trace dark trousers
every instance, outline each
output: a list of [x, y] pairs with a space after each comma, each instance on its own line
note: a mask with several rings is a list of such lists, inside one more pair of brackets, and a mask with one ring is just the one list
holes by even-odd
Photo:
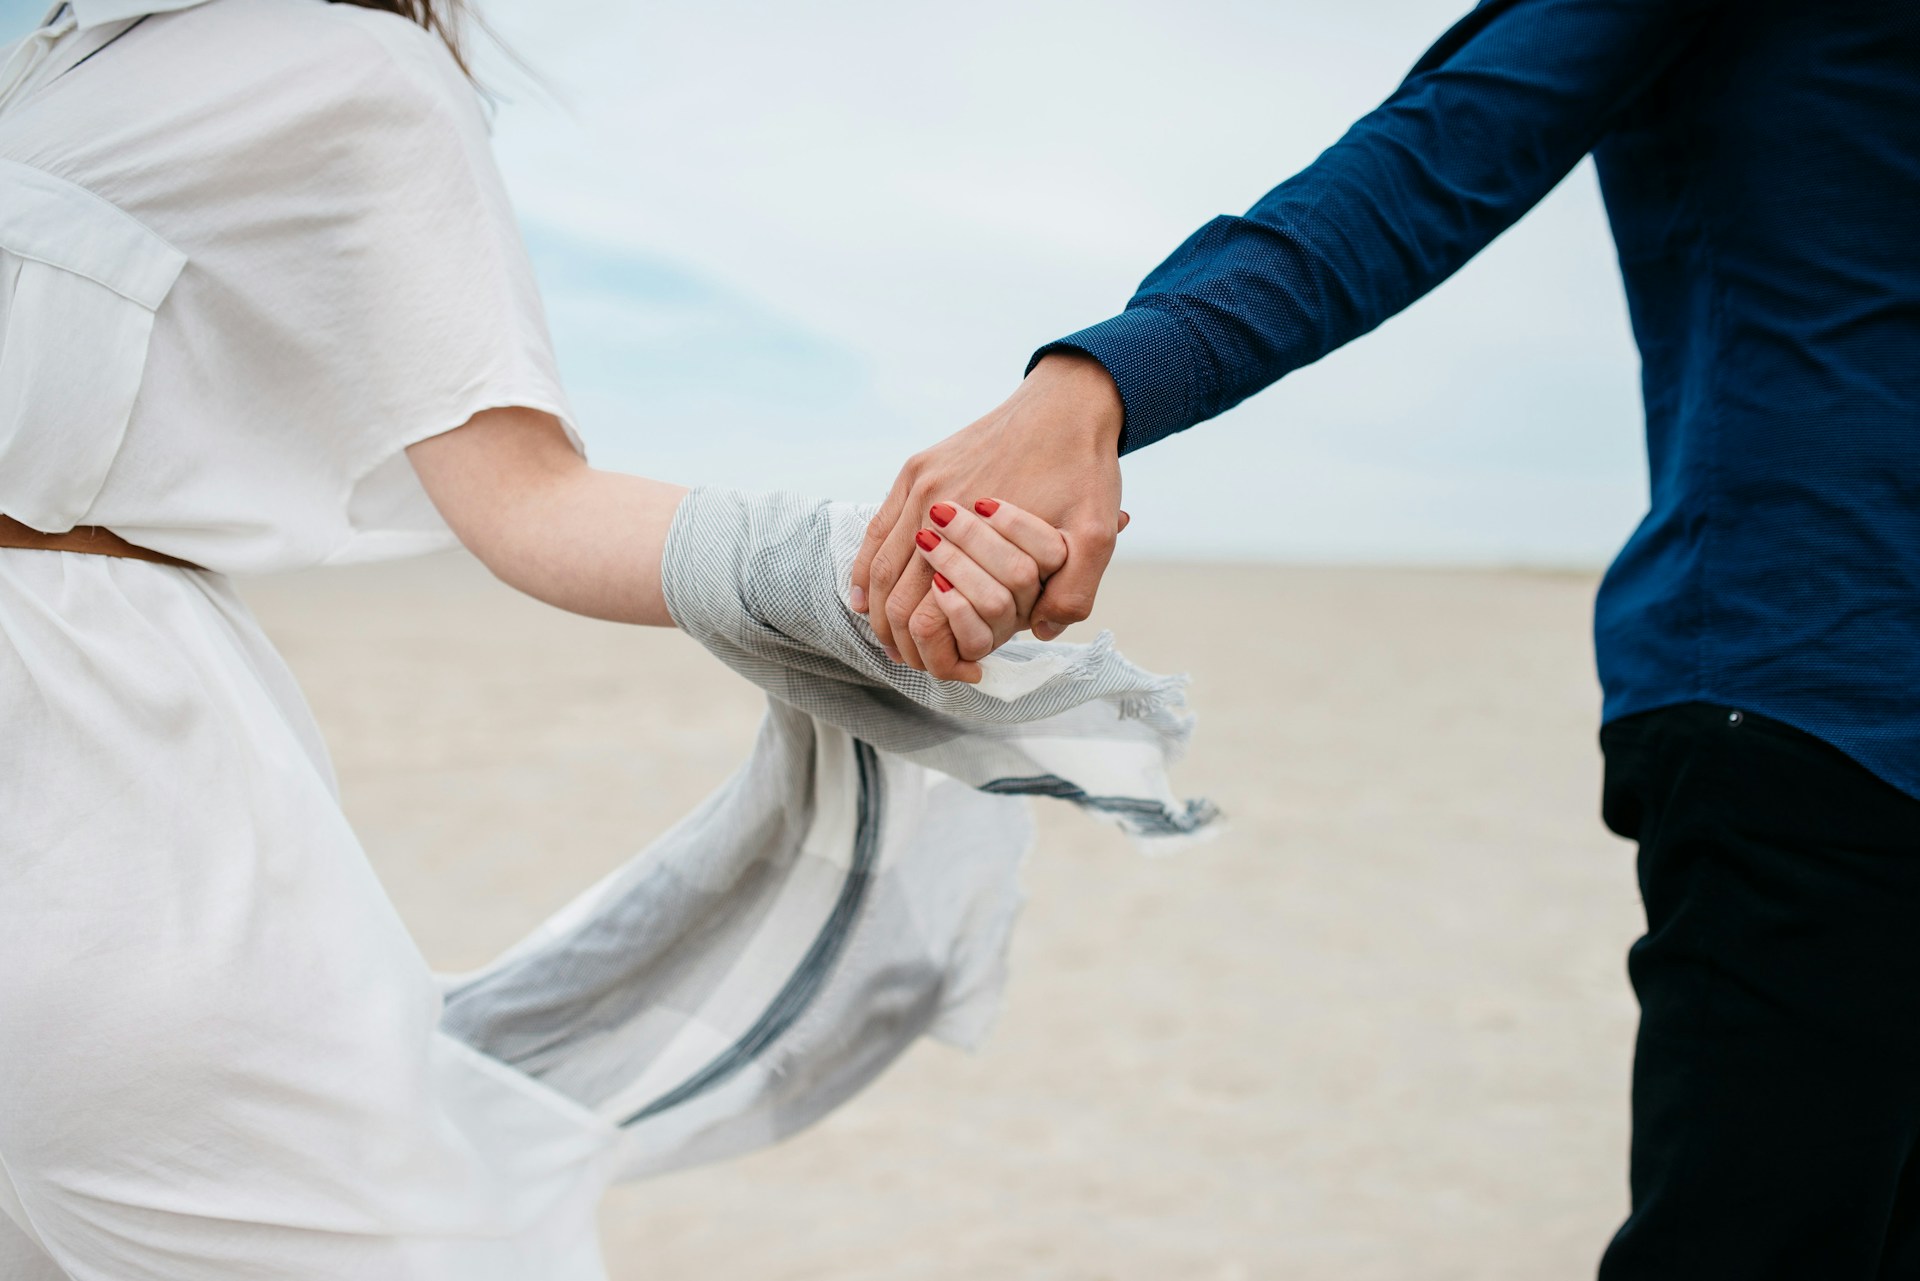
[[1611, 830], [1639, 842], [1638, 871], [1649, 926], [1629, 954], [1629, 972], [1643, 1011], [1632, 1080], [1631, 1212], [1600, 1264], [1600, 1281], [1852, 1281], [1920, 1277], [1920, 804], [1810, 735], [1756, 715], [1695, 703], [1625, 718], [1605, 727], [1604, 817]]

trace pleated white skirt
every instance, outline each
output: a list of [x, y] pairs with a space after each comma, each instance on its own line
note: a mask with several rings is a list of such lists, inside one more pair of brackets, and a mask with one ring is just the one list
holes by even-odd
[[97, 1281], [180, 1281], [184, 1278], [353, 1278], [357, 1281], [589, 1281], [603, 1276], [593, 1219], [614, 1129], [583, 1107], [441, 1032], [441, 991], [344, 821], [321, 740], [291, 676], [222, 577], [99, 556], [0, 549], [0, 1117], [0, 1276]]

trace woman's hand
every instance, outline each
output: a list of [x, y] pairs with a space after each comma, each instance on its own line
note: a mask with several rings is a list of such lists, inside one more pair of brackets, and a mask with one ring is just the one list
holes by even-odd
[[989, 498], [977, 501], [971, 511], [949, 501], [935, 502], [928, 510], [928, 525], [915, 535], [916, 556], [927, 564], [932, 578], [931, 609], [924, 605], [910, 619], [909, 631], [924, 653], [936, 647], [949, 634], [958, 650], [953, 677], [972, 684], [981, 679], [979, 661], [1029, 625], [1030, 616], [1048, 578], [1066, 564], [1069, 544], [1059, 530], [1015, 505]]

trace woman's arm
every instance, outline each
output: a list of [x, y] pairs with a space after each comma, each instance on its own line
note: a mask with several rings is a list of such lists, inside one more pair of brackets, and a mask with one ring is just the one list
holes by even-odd
[[550, 605], [586, 616], [641, 625], [674, 626], [662, 593], [661, 565], [667, 534], [686, 488], [639, 477], [595, 470], [576, 452], [559, 422], [550, 415], [529, 409], [509, 408], [482, 411], [462, 426], [409, 447], [408, 456], [432, 501], [463, 544], [503, 582]]
[[[662, 558], [668, 533], [686, 488], [593, 468], [576, 452], [558, 420], [529, 408], [485, 410], [460, 427], [408, 447], [409, 458], [433, 503], [465, 546], [503, 582], [550, 605], [591, 617], [643, 625], [674, 626], [662, 590]], [[1011, 637], [1044, 583], [1067, 559], [1067, 543], [1059, 531], [1010, 503], [983, 499], [970, 511], [946, 501], [931, 505], [917, 551], [935, 571], [938, 606], [962, 639], [961, 680], [980, 680], [977, 660]]]

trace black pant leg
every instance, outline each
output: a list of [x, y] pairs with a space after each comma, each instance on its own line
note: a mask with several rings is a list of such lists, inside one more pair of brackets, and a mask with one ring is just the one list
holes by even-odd
[[1607, 763], [1605, 810], [1610, 827], [1640, 842], [1639, 871], [1649, 928], [1630, 953], [1629, 970], [1643, 1010], [1633, 1080], [1632, 1212], [1604, 1256], [1601, 1281], [1862, 1281], [1920, 1274], [1914, 1235], [1916, 1138], [1920, 1138], [1920, 805], [1817, 739], [1761, 717], [1690, 704], [1628, 718], [1602, 731]]
[[1903, 1281], [1920, 1277], [1920, 1150], [1908, 1160], [1897, 1192], [1877, 1275], [1880, 1281]]

